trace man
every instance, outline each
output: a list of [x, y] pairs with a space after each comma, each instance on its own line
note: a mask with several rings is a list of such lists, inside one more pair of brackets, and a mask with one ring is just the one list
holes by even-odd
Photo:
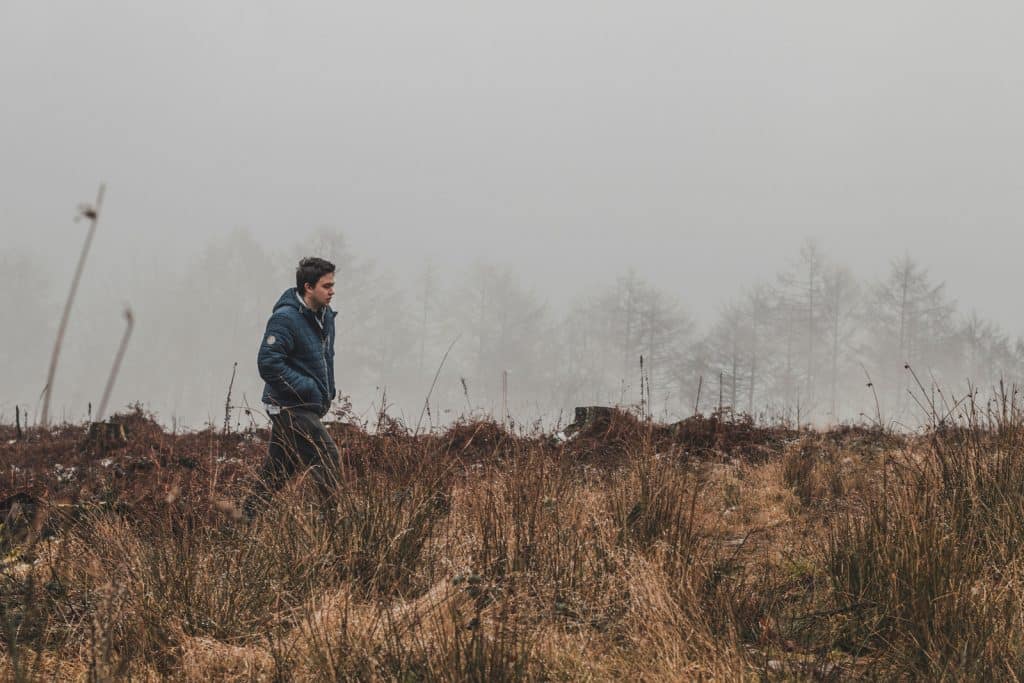
[[278, 300], [268, 321], [258, 354], [259, 375], [266, 383], [262, 398], [273, 425], [267, 457], [261, 471], [256, 494], [246, 502], [246, 511], [251, 517], [257, 498], [265, 498], [279, 489], [297, 469], [308, 467], [321, 493], [329, 496], [334, 484], [339, 460], [337, 448], [321, 421], [335, 397], [334, 369], [335, 313], [329, 306], [335, 287], [335, 265], [321, 258], [305, 258], [300, 261], [296, 273], [296, 287], [287, 289]]

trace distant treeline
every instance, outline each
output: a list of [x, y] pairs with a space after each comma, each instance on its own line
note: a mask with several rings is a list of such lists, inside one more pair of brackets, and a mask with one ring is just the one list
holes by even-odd
[[[552, 421], [581, 404], [641, 404], [648, 414], [667, 419], [726, 407], [764, 419], [826, 423], [867, 419], [913, 423], [922, 417], [910, 391], [938, 401], [968, 392], [968, 380], [985, 394], [1002, 379], [1009, 385], [1024, 375], [1024, 340], [1011, 339], [996, 326], [958, 308], [940, 283], [909, 256], [895, 258], [881, 281], [862, 281], [809, 240], [776, 277], [738, 294], [720, 291], [674, 292], [654, 288], [640, 272], [630, 271], [563, 302], [530, 288], [512, 264], [476, 263], [448, 273], [425, 262], [417, 272], [401, 273], [352, 252], [341, 232], [323, 229], [280, 252], [269, 252], [244, 230], [209, 243], [193, 264], [163, 273], [125, 263], [86, 274], [54, 392], [54, 416], [76, 421], [85, 417], [103, 384], [120, 330], [120, 303], [131, 301], [139, 322], [114, 395], [116, 404], [140, 400], [166, 422], [196, 427], [223, 421], [226, 392], [234, 361], [240, 364], [232, 400], [232, 419], [244, 425], [261, 420], [255, 354], [270, 307], [290, 281], [298, 256], [318, 254], [338, 264], [336, 306], [339, 311], [336, 367], [341, 391], [351, 395], [355, 416], [372, 421], [381, 404], [408, 423], [439, 424], [468, 412], [508, 413], [519, 422]], [[0, 353], [5, 375], [0, 392], [0, 420], [12, 420], [15, 402], [34, 415], [67, 278], [28, 255], [2, 254], [0, 313], [6, 330]], [[717, 320], [699, 327], [687, 312], [687, 301], [696, 296], [723, 300]], [[452, 348], [424, 405], [441, 359]]]

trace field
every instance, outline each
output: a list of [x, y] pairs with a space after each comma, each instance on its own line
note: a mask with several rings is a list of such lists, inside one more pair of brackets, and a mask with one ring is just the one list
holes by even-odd
[[250, 520], [240, 508], [266, 449], [266, 431], [167, 433], [142, 410], [114, 417], [115, 428], [62, 427], [16, 434], [14, 426], [0, 427], [0, 515], [4, 561], [0, 582], [0, 664], [5, 679], [357, 680], [681, 680], [1014, 679], [1024, 671], [1024, 523], [1024, 429], [1011, 413], [966, 415], [957, 427], [941, 421], [921, 434], [899, 436], [868, 428], [846, 427], [824, 432], [762, 427], [724, 415], [659, 426], [619, 412], [591, 421], [569, 435], [524, 434], [489, 421], [464, 421], [442, 432], [418, 436], [384, 416], [375, 429], [331, 424], [343, 461], [335, 493], [324, 500], [300, 477]]

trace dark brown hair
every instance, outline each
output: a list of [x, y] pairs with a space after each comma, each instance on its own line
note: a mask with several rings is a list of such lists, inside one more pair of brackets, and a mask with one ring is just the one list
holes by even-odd
[[296, 287], [300, 296], [305, 295], [305, 284], [315, 287], [318, 281], [325, 275], [336, 272], [336, 268], [334, 264], [324, 259], [316, 257], [308, 257], [300, 260], [296, 272]]

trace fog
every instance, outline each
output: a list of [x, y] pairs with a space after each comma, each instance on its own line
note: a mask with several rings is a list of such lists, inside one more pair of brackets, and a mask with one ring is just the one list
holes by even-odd
[[[72, 218], [106, 181], [107, 199], [71, 321], [53, 392], [53, 414], [80, 421], [99, 400], [123, 327], [122, 308], [131, 304], [138, 322], [111, 402], [117, 409], [138, 400], [165, 422], [190, 427], [221, 423], [234, 362], [239, 363], [232, 404], [259, 410], [255, 354], [267, 315], [302, 255], [324, 255], [339, 264], [337, 374], [357, 416], [370, 419], [382, 403], [415, 426], [430, 391], [429, 425], [475, 411], [552, 422], [579, 403], [639, 403], [640, 355], [646, 356], [653, 413], [668, 420], [701, 410], [728, 403], [763, 416], [829, 422], [874, 415], [911, 424], [918, 408], [907, 396], [909, 360], [929, 392], [934, 382], [950, 393], [1019, 377], [1024, 364], [1015, 280], [1021, 250], [1022, 52], [1016, 33], [1024, 8], [1006, 1], [975, 7], [953, 2], [781, 3], [260, 3], [84, 3], [7, 1], [0, 8], [0, 282], [3, 286], [0, 419], [9, 420], [17, 404], [36, 416], [54, 334], [87, 225]], [[864, 371], [876, 381], [878, 410]]]

